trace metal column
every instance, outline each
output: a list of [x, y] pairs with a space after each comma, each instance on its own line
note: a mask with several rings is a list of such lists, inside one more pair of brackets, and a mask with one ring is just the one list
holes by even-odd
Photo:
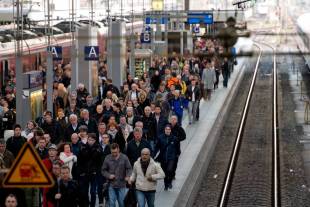
[[[47, 110], [53, 112], [53, 61], [52, 52], [50, 48], [47, 53], [47, 65], [46, 78], [47, 96]], [[48, 15], [47, 13], [48, 23], [48, 47], [52, 46], [51, 45], [51, 36], [50, 38], [51, 33], [50, 16], [51, 18], [50, 9], [50, 0], [47, 0], [47, 9]]]
[[18, 39], [16, 42], [17, 51], [16, 52], [16, 123], [22, 125], [20, 126], [25, 126], [25, 122], [23, 119], [23, 109], [24, 111], [23, 104], [23, 77], [22, 58], [22, 44], [20, 26], [21, 19], [22, 13], [22, 9], [21, 5], [20, 0], [16, 0], [16, 6], [17, 12], [16, 10], [17, 34]]

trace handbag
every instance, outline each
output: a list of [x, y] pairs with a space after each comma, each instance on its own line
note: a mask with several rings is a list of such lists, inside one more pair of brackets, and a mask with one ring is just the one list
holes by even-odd
[[137, 200], [135, 194], [135, 189], [131, 187], [131, 189], [130, 187], [125, 197], [124, 201], [125, 207], [136, 207], [137, 205]]

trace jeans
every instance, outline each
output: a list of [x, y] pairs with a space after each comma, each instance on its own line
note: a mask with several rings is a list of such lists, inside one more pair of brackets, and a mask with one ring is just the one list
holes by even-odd
[[91, 196], [90, 207], [95, 207], [96, 201], [96, 194], [98, 191], [99, 200], [102, 199], [102, 188], [100, 193], [100, 186], [99, 188], [100, 181], [100, 177], [101, 177], [100, 173], [96, 173], [98, 174], [93, 174], [81, 176], [80, 175], [79, 182], [81, 194], [81, 205], [84, 206], [88, 206], [89, 204], [89, 195], [88, 197], [89, 189], [90, 186], [90, 194]]
[[148, 141], [150, 145], [151, 149], [151, 155], [154, 156], [156, 155], [154, 155], [155, 149], [155, 143], [154, 138]]
[[136, 190], [135, 192], [138, 204], [138, 207], [145, 207], [145, 203], [147, 202], [147, 206], [150, 207], [154, 207], [155, 197], [155, 192], [151, 192]]
[[193, 121], [193, 124], [196, 120], [197, 110], [199, 102], [197, 101], [194, 102], [192, 101], [189, 102], [188, 112], [189, 122], [192, 123]]
[[118, 201], [118, 206], [120, 207], [124, 207], [125, 205], [124, 206], [124, 201], [126, 194], [128, 190], [129, 189], [123, 188], [114, 188], [110, 186], [109, 187], [109, 207], [116, 207], [116, 201]]

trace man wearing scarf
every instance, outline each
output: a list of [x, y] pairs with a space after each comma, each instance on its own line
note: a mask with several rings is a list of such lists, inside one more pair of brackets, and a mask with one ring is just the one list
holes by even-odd
[[145, 207], [146, 202], [148, 207], [154, 207], [155, 196], [156, 190], [157, 180], [162, 179], [166, 176], [159, 164], [154, 161], [151, 157], [151, 153], [149, 149], [148, 148], [144, 148], [141, 152], [141, 157], [136, 161], [134, 165], [132, 174], [130, 178], [130, 183], [131, 183], [135, 182], [136, 188], [136, 196], [138, 204], [139, 207]]

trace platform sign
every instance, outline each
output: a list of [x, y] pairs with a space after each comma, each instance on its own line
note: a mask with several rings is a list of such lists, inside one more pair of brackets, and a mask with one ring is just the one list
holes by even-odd
[[39, 156], [34, 148], [31, 144], [27, 142], [23, 146], [13, 164], [10, 170], [3, 180], [3, 187], [14, 188], [34, 188], [51, 187], [54, 185], [54, 181], [42, 162]]
[[213, 14], [207, 13], [189, 13], [188, 16], [187, 23], [190, 24], [198, 24], [202, 23], [207, 24], [212, 24], [214, 23], [213, 18]]
[[49, 46], [48, 48], [47, 46], [47, 51], [51, 51], [53, 58], [53, 60], [62, 60], [62, 47], [60, 46]]
[[198, 26], [194, 26], [193, 29], [193, 33], [199, 34], [200, 32], [200, 27]]
[[144, 31], [147, 32], [151, 32], [151, 28], [148, 24], [146, 27], [145, 25]]
[[84, 51], [84, 56], [86, 61], [95, 61], [99, 60], [99, 47], [97, 46], [85, 46]]
[[[157, 24], [157, 18], [150, 17], [146, 17], [145, 20], [145, 24]], [[168, 22], [168, 18], [164, 17], [161, 17], [160, 20], [160, 24], [167, 24]]]
[[141, 43], [148, 44], [152, 43], [151, 42], [151, 33], [147, 32], [143, 32], [145, 33], [141, 33], [141, 38], [140, 36], [141, 40]]

